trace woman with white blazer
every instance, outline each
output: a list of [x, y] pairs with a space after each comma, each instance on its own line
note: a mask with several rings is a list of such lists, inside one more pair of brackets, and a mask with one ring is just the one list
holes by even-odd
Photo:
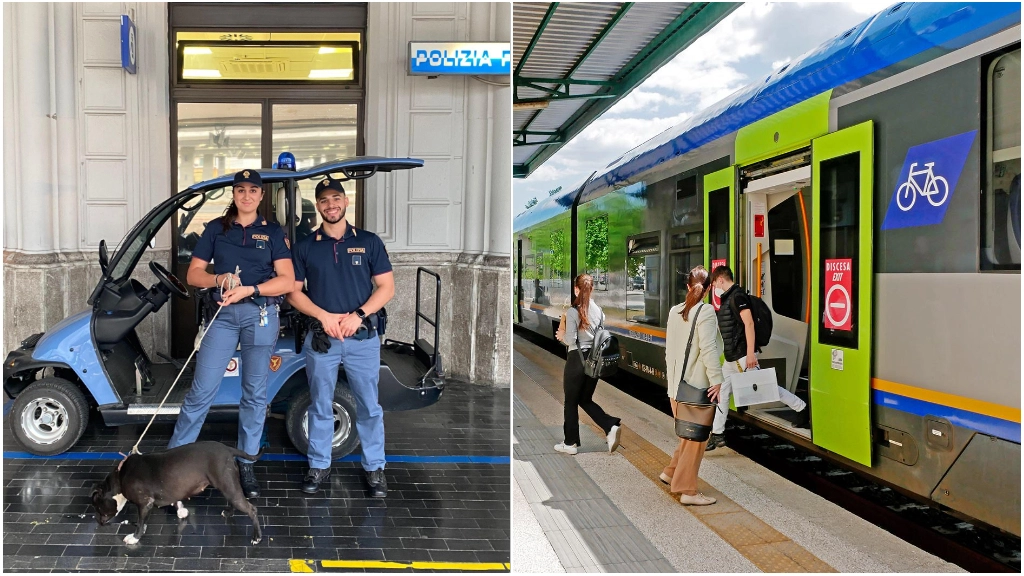
[[[716, 402], [723, 379], [721, 364], [723, 345], [715, 312], [712, 305], [701, 302], [710, 287], [710, 276], [703, 266], [698, 265], [690, 271], [687, 280], [688, 291], [685, 302], [674, 306], [668, 314], [666, 345], [666, 360], [668, 392], [674, 416], [677, 408], [675, 398], [681, 379], [693, 387], [707, 390], [707, 394], [712, 403]], [[669, 464], [660, 475], [661, 481], [670, 485], [670, 492], [681, 494], [680, 503], [686, 505], [713, 505], [717, 500], [697, 492], [698, 471], [705, 449], [705, 443], [681, 438]], [[697, 327], [690, 347], [688, 366], [683, 366], [687, 351], [686, 346], [693, 322]]]

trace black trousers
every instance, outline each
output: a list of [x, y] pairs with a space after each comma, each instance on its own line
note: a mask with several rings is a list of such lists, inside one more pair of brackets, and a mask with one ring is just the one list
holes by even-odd
[[620, 424], [620, 419], [606, 414], [602, 408], [592, 400], [599, 379], [586, 376], [579, 354], [576, 350], [568, 350], [563, 376], [563, 384], [565, 400], [564, 405], [564, 441], [566, 445], [580, 445], [579, 422], [579, 408], [583, 409], [602, 429], [607, 434], [612, 427]]

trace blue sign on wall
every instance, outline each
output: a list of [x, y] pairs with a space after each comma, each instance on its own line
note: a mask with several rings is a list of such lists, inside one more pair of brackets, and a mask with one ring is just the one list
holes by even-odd
[[136, 26], [127, 15], [122, 15], [121, 18], [120, 38], [121, 42], [121, 57], [122, 67], [131, 74], [136, 74], [137, 53]]
[[948, 207], [970, 150], [977, 134], [976, 130], [912, 147], [908, 151], [882, 225], [881, 230], [931, 225], [941, 223]]
[[509, 42], [417, 42], [409, 42], [409, 73], [415, 75], [511, 75], [511, 46]]

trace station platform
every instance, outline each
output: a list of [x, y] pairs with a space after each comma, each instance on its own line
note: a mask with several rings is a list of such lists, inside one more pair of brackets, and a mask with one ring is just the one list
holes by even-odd
[[[136, 441], [144, 426], [105, 427], [95, 412], [84, 436], [70, 452], [54, 457], [36, 457], [24, 452], [12, 437], [5, 403], [3, 442], [3, 568], [4, 572], [71, 571], [218, 572], [509, 571], [510, 552], [509, 389], [491, 388], [450, 381], [441, 399], [434, 405], [416, 411], [385, 413], [388, 495], [386, 499], [371, 499], [363, 482], [358, 452], [334, 463], [331, 476], [315, 496], [307, 496], [298, 489], [308, 465], [287, 439], [283, 419], [267, 419], [268, 449], [255, 468], [262, 494], [251, 501], [257, 508], [264, 536], [260, 545], [249, 546], [252, 528], [249, 518], [239, 513], [226, 520], [220, 513], [228, 505], [222, 494], [211, 488], [186, 502], [190, 515], [181, 521], [168, 507], [152, 511], [141, 543], [127, 547], [122, 538], [134, 531], [139, 512], [131, 503], [105, 527], [97, 524], [89, 498], [94, 485], [104, 479]], [[144, 453], [164, 449], [173, 431], [172, 423], [155, 423], [139, 448]], [[235, 446], [237, 423], [207, 423], [199, 437]]]
[[562, 440], [563, 404], [562, 377], [564, 360], [516, 335], [513, 340], [513, 493], [515, 550], [512, 560], [516, 572], [960, 572], [960, 568], [922, 550], [768, 470], [726, 447], [706, 453], [700, 468], [699, 490], [719, 501], [706, 507], [682, 506], [658, 478], [678, 443], [671, 417], [605, 383], [599, 383], [594, 400], [610, 414], [622, 419], [621, 446], [609, 455], [604, 434], [581, 410], [581, 450], [575, 457], [555, 452], [552, 447]]

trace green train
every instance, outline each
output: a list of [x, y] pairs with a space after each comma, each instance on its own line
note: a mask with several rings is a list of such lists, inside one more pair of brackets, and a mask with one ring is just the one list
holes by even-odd
[[545, 199], [514, 219], [516, 325], [552, 340], [575, 273], [595, 276], [595, 299], [607, 313], [606, 327], [619, 337], [624, 371], [664, 385], [665, 329], [669, 307], [684, 300], [686, 272], [695, 265], [729, 264], [741, 285], [763, 298], [773, 310], [774, 336], [761, 355], [761, 365], [775, 367], [780, 384], [808, 400], [812, 414], [809, 429], [791, 427], [792, 412], [780, 404], [760, 404], [731, 414], [951, 512], [1020, 536], [1021, 260], [1020, 199], [1020, 3], [899, 3], [840, 34], [790, 64], [625, 154], [581, 183]]

